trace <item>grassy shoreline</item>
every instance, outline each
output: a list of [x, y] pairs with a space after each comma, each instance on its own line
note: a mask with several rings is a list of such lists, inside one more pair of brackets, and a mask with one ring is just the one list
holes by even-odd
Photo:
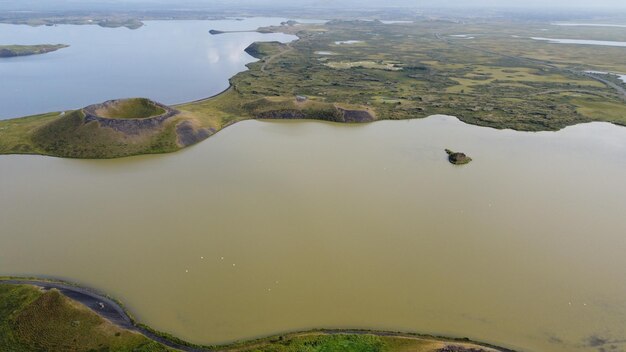
[[[201, 345], [188, 342], [178, 338], [173, 335], [156, 330], [145, 324], [138, 322], [127, 309], [121, 301], [98, 291], [64, 280], [58, 280], [50, 278], [0, 276], [0, 289], [3, 285], [16, 287], [21, 286], [31, 286], [39, 284], [54, 284], [71, 289], [89, 292], [115, 302], [131, 320], [135, 329], [129, 330], [138, 332], [155, 342], [160, 343], [172, 348], [190, 351], [226, 351], [230, 352], [255, 350], [262, 350], [267, 347], [306, 337], [320, 337], [337, 335], [354, 336], [373, 336], [383, 338], [413, 339], [423, 344], [452, 344], [460, 346], [466, 346], [484, 348], [484, 351], [514, 352], [512, 350], [486, 343], [478, 342], [465, 338], [459, 338], [407, 332], [370, 330], [364, 329], [313, 329], [305, 331], [289, 332], [259, 338], [244, 340], [222, 345]], [[92, 312], [98, 312], [93, 307]]]

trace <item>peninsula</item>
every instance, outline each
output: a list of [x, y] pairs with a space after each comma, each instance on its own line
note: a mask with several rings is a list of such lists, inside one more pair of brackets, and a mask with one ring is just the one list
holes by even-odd
[[56, 51], [70, 46], [62, 44], [44, 44], [42, 45], [0, 45], [0, 58], [14, 57], [21, 56], [38, 55]]

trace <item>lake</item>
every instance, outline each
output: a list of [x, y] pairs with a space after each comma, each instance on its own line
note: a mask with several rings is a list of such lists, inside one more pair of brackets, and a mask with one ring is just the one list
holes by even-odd
[[548, 41], [549, 43], [562, 44], [567, 44], [590, 45], [611, 46], [618, 47], [626, 47], [626, 42], [614, 41], [585, 40], [581, 39], [561, 39], [551, 38], [535, 37], [531, 37], [531, 39], [541, 41]]
[[562, 22], [558, 22], [556, 23], [552, 23], [552, 25], [561, 26], [573, 26], [594, 27], [605, 27], [622, 28], [626, 28], [626, 24], [620, 24], [598, 23], [574, 23]]
[[146, 21], [144, 26], [136, 30], [124, 28], [104, 28], [94, 25], [75, 26], [67, 25], [31, 27], [24, 25], [0, 24], [0, 44], [67, 44], [71, 47], [42, 55], [0, 59], [0, 119], [78, 108], [111, 99], [130, 97], [146, 97], [168, 105], [200, 99], [228, 88], [228, 79], [245, 68], [246, 64], [256, 60], [242, 50], [255, 41], [273, 41], [290, 42], [295, 36], [282, 34], [232, 33], [214, 36], [209, 34], [209, 29], [230, 30], [254, 30], [261, 26], [277, 25], [286, 18], [247, 18], [241, 21], [233, 20], [205, 21]]
[[[377, 122], [363, 125], [345, 125], [317, 122], [241, 122], [195, 146], [174, 154], [107, 160], [75, 160], [33, 156], [0, 156], [0, 274], [54, 276], [94, 287], [121, 299], [141, 321], [194, 342], [216, 343], [314, 327], [375, 328], [463, 336], [529, 351], [598, 351], [597, 341], [623, 341], [626, 337], [626, 216], [626, 129], [602, 122], [577, 125], [558, 132], [527, 133], [470, 126], [445, 115], [418, 120]], [[466, 152], [475, 160], [463, 167], [449, 165], [443, 148]]]
[[[196, 343], [217, 343], [315, 327], [375, 328], [463, 336], [529, 351], [584, 352], [617, 346], [623, 349], [626, 338], [626, 217], [626, 129], [605, 123], [578, 124], [558, 132], [527, 133], [470, 126], [446, 115], [419, 120], [385, 121], [361, 125], [302, 122], [247, 121], [231, 126], [200, 144], [177, 153], [110, 160], [73, 160], [34, 156], [0, 156], [0, 275], [52, 276], [94, 287], [122, 300], [140, 321]], [[36, 27], [0, 25], [0, 43], [67, 43], [73, 46], [50, 54], [0, 60], [2, 117], [73, 108], [118, 97], [145, 96], [168, 104], [206, 97], [227, 88], [227, 79], [254, 60], [242, 50], [254, 40], [290, 41], [295, 37], [279, 34], [237, 33], [209, 36], [208, 29], [241, 30], [277, 23], [285, 19], [254, 19], [239, 21], [150, 21], [139, 30], [76, 26]], [[467, 152], [475, 161], [460, 168], [447, 163], [444, 148]]]

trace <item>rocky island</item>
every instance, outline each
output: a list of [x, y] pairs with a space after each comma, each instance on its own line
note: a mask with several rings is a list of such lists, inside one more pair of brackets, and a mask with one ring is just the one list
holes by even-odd
[[446, 153], [448, 154], [448, 158], [449, 162], [455, 165], [462, 165], [467, 164], [473, 160], [465, 154], [460, 152], [455, 152], [449, 149], [445, 149]]
[[0, 58], [23, 56], [36, 55], [43, 54], [51, 52], [68, 47], [68, 45], [60, 44], [45, 44], [41, 45], [0, 45]]

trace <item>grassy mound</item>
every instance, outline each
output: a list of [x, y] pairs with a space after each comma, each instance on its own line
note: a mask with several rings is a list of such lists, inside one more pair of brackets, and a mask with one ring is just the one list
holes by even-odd
[[259, 59], [269, 56], [275, 55], [286, 49], [287, 45], [276, 41], [270, 42], [255, 42], [250, 45], [245, 49], [246, 54], [247, 53], [253, 57]]
[[56, 291], [42, 292], [31, 286], [0, 285], [0, 350], [16, 352], [51, 351], [137, 351], [145, 352], [158, 351], [169, 351], [166, 347], [151, 341], [139, 334], [133, 333], [116, 327], [87, 308], [69, 299]]
[[158, 131], [149, 134], [134, 136], [127, 135], [109, 128], [103, 128], [96, 121], [85, 123], [84, 114], [80, 111], [74, 111], [56, 119], [38, 128], [32, 132], [31, 139], [33, 145], [44, 154], [64, 157], [79, 158], [109, 158], [140, 154], [169, 152], [179, 149], [176, 143], [176, 133], [173, 124], [168, 124]]
[[147, 98], [133, 98], [131, 99], [127, 99], [114, 101], [103, 104], [96, 111], [96, 115], [107, 118], [122, 119], [137, 119], [153, 117], [164, 114], [166, 111]]

